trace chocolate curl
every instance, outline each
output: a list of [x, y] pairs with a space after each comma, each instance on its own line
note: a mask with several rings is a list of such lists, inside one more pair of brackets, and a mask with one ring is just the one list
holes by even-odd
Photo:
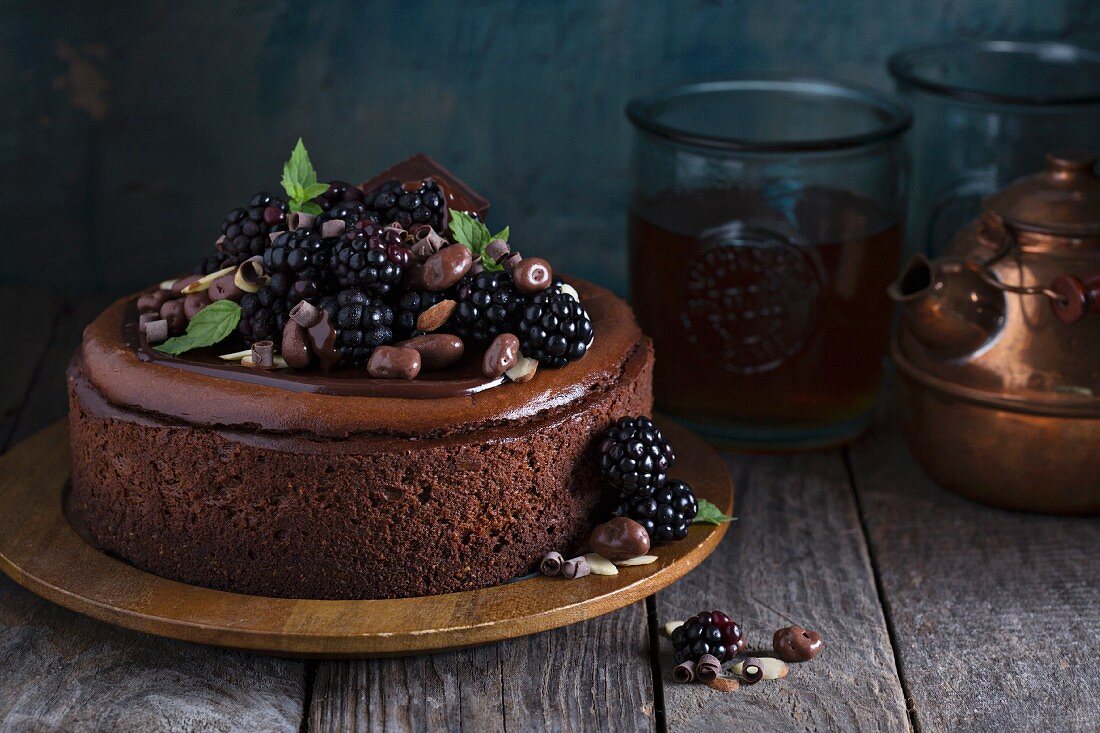
[[342, 235], [346, 229], [346, 224], [344, 220], [340, 219], [331, 219], [322, 224], [321, 232], [323, 238], [332, 238]]
[[743, 661], [741, 676], [745, 684], [750, 686], [759, 682], [763, 677], [763, 672], [759, 658], [751, 657]]
[[590, 574], [591, 570], [587, 561], [582, 555], [564, 562], [561, 569], [561, 573], [565, 578], [572, 579], [583, 577]]
[[146, 323], [153, 321], [160, 320], [160, 316], [159, 313], [153, 312], [146, 312], [139, 315], [139, 328], [143, 331]]
[[487, 244], [485, 250], [485, 254], [489, 256], [493, 261], [498, 263], [511, 254], [511, 250], [509, 245], [506, 241], [499, 239], [494, 239]]
[[413, 234], [413, 243], [411, 247], [411, 251], [418, 261], [423, 261], [444, 247], [448, 245], [448, 241], [434, 230], [430, 225], [421, 225]]
[[270, 340], [264, 340], [253, 343], [251, 354], [252, 360], [255, 365], [261, 368], [268, 369], [274, 368], [274, 343]]
[[517, 267], [522, 260], [520, 253], [513, 253], [498, 262], [503, 268], [506, 271], [511, 272]]
[[695, 665], [695, 674], [698, 679], [705, 683], [709, 683], [717, 678], [721, 670], [721, 664], [717, 658], [710, 654], [703, 654]]
[[484, 266], [480, 258], [473, 260], [473, 262], [468, 273], [476, 275], [484, 271]]
[[255, 256], [246, 260], [240, 264], [234, 274], [234, 284], [241, 290], [248, 293], [254, 293], [259, 291], [266, 281], [261, 256]]
[[165, 341], [168, 337], [168, 321], [163, 319], [146, 322], [143, 327], [146, 338], [149, 343], [159, 343]]
[[676, 666], [673, 671], [673, 678], [676, 682], [685, 684], [693, 681], [695, 677], [695, 664], [692, 660], [687, 660]]
[[302, 300], [292, 308], [289, 314], [290, 319], [307, 329], [316, 325], [321, 321], [322, 310], [307, 301]]
[[292, 212], [287, 219], [288, 228], [292, 231], [302, 228], [308, 228], [312, 226], [315, 219], [314, 215], [303, 212]]
[[552, 577], [560, 574], [564, 563], [564, 559], [560, 552], [552, 551], [544, 555], [540, 563], [539, 570], [543, 575]]

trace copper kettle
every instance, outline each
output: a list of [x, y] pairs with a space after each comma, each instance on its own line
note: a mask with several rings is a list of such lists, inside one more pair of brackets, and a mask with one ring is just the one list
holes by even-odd
[[899, 371], [899, 408], [903, 433], [915, 457], [938, 483], [971, 499], [1006, 508], [1063, 513], [1100, 513], [1100, 184], [1093, 156], [1051, 154], [1044, 172], [1019, 180], [986, 200], [979, 219], [959, 232], [945, 258], [933, 262], [917, 255], [890, 288], [890, 296], [902, 305], [902, 319], [890, 349]]

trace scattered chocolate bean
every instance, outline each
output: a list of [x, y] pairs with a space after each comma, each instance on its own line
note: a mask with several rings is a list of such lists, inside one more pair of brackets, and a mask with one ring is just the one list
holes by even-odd
[[510, 246], [505, 240], [499, 239], [494, 239], [487, 244], [485, 250], [486, 255], [495, 262], [499, 262], [511, 254], [511, 250]]
[[160, 312], [161, 317], [167, 321], [168, 325], [169, 334], [174, 335], [182, 334], [186, 329], [188, 321], [184, 311], [184, 302], [183, 298], [166, 301], [161, 307]]
[[555, 576], [561, 574], [564, 559], [560, 552], [552, 551], [544, 555], [540, 563], [539, 569], [542, 574], [546, 576]]
[[695, 663], [689, 659], [677, 665], [673, 670], [673, 679], [679, 683], [689, 683], [693, 681], [695, 677]]
[[301, 325], [304, 328], [308, 329], [318, 324], [321, 320], [323, 311], [306, 300], [302, 300], [292, 307], [289, 313], [289, 318]]
[[739, 682], [731, 677], [719, 676], [712, 680], [706, 683], [709, 688], [722, 692], [733, 692], [738, 690], [740, 686]]
[[209, 290], [209, 296], [212, 301], [225, 300], [239, 301], [243, 297], [244, 293], [235, 283], [235, 271], [215, 279], [210, 285]]
[[573, 579], [583, 577], [590, 574], [591, 570], [585, 557], [581, 556], [563, 562], [561, 570], [561, 574], [568, 579]]
[[421, 369], [421, 358], [418, 350], [406, 347], [379, 346], [372, 353], [367, 365], [367, 370], [371, 377], [389, 379], [397, 378], [404, 379], [414, 379], [419, 373]]
[[165, 341], [168, 337], [168, 322], [163, 318], [158, 320], [150, 321], [143, 325], [144, 331], [146, 338], [149, 343], [159, 343]]
[[443, 248], [438, 252], [430, 256], [423, 264], [419, 272], [420, 286], [429, 291], [438, 292], [445, 290], [459, 281], [470, 269], [473, 263], [473, 258], [469, 249], [462, 245], [455, 244]]
[[482, 363], [483, 373], [486, 377], [493, 379], [501, 376], [515, 364], [520, 355], [520, 341], [514, 334], [505, 333], [497, 336], [486, 350]]
[[293, 320], [288, 320], [282, 332], [281, 347], [280, 351], [289, 366], [296, 369], [300, 369], [308, 367], [310, 363], [310, 351], [308, 345], [308, 335], [305, 328]]
[[346, 224], [344, 220], [340, 219], [331, 219], [324, 222], [321, 227], [321, 233], [323, 238], [331, 238], [339, 236], [346, 230]]
[[777, 630], [773, 636], [773, 648], [777, 657], [782, 660], [789, 662], [798, 662], [807, 661], [815, 657], [824, 647], [823, 639], [818, 632], [795, 625]]
[[553, 272], [551, 266], [546, 260], [539, 258], [523, 258], [513, 271], [513, 277], [517, 290], [523, 295], [535, 295], [549, 287], [553, 279]]
[[139, 312], [144, 313], [146, 312], [159, 313], [161, 306], [167, 301], [173, 297], [170, 291], [159, 289], [155, 291], [141, 295], [137, 301], [137, 308]]
[[703, 654], [696, 663], [695, 668], [695, 674], [698, 679], [707, 684], [717, 678], [721, 670], [721, 663], [716, 657], [710, 654]]
[[590, 535], [589, 544], [592, 550], [613, 561], [620, 561], [646, 554], [650, 550], [651, 541], [648, 533], [642, 525], [628, 517], [616, 517], [595, 527]]
[[170, 290], [173, 295], [179, 295], [186, 286], [198, 281], [201, 277], [201, 275], [189, 274], [175, 280], [171, 286]]
[[741, 676], [746, 685], [753, 685], [763, 679], [763, 670], [760, 660], [754, 657], [750, 657], [744, 661], [741, 667]]
[[[311, 227], [315, 219], [314, 215], [302, 212], [291, 212], [288, 217], [287, 221], [288, 229], [292, 231], [302, 228], [307, 228]], [[278, 233], [271, 233], [275, 235]]]
[[449, 299], [445, 299], [430, 307], [419, 315], [416, 324], [416, 329], [427, 332], [432, 332], [443, 326], [450, 317], [456, 306], [456, 301]]
[[439, 334], [433, 333], [422, 335], [400, 342], [394, 345], [416, 349], [421, 354], [421, 365], [423, 370], [434, 370], [448, 367], [458, 362], [464, 354], [464, 344], [460, 337], [450, 334]]
[[261, 368], [269, 369], [274, 368], [274, 343], [270, 340], [263, 340], [254, 343], [252, 346], [251, 357], [254, 364]]
[[201, 292], [191, 293], [185, 296], [183, 301], [184, 307], [184, 312], [188, 320], [192, 320], [200, 310], [210, 304], [211, 300], [207, 291], [199, 291]]

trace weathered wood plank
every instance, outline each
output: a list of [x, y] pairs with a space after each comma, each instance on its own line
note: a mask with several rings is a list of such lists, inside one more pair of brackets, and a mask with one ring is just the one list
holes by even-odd
[[822, 632], [827, 649], [811, 663], [793, 666], [787, 679], [744, 688], [724, 695], [697, 684], [683, 685], [671, 681], [673, 645], [662, 638], [660, 658], [667, 724], [670, 731], [723, 730], [811, 731], [826, 730], [908, 731], [910, 725], [848, 475], [838, 452], [792, 456], [730, 457], [729, 462], [735, 483], [737, 521], [717, 551], [691, 574], [656, 597], [659, 622], [682, 619], [703, 610], [722, 609], [743, 624], [750, 649], [770, 653], [772, 631], [793, 622]]
[[639, 603], [610, 615], [562, 629], [476, 649], [405, 659], [320, 663], [310, 708], [310, 731], [407, 731], [430, 730], [467, 731], [543, 730], [554, 731], [637, 731], [654, 729], [652, 686], [644, 604]]
[[[221, 731], [298, 730], [302, 722], [306, 684], [304, 663], [272, 659], [165, 640], [110, 627], [49, 604], [0, 575], [0, 730]], [[66, 314], [51, 343], [45, 360], [32, 358], [25, 346], [40, 344], [39, 357], [50, 334], [30, 327], [30, 314], [0, 320], [0, 342], [24, 344], [20, 357], [43, 367], [36, 373], [27, 363], [0, 352], [0, 383], [5, 404], [21, 405], [4, 434], [21, 435], [64, 415], [63, 364], [81, 339], [79, 321], [91, 317], [100, 298], [90, 298]], [[0, 290], [0, 304], [18, 303], [20, 298], [7, 288]], [[25, 306], [36, 312], [46, 310], [28, 301]], [[19, 392], [34, 384], [25, 398]]]
[[1063, 518], [1008, 512], [976, 505], [940, 489], [922, 474], [893, 428], [880, 428], [849, 449], [855, 480], [886, 604], [889, 609], [903, 674], [909, 686], [916, 719], [922, 731], [1055, 730], [1100, 730], [1100, 662], [1097, 639], [1100, 615], [1100, 518]]

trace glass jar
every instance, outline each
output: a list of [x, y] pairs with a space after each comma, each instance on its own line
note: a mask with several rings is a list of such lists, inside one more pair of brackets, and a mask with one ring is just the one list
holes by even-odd
[[1064, 42], [959, 41], [901, 51], [890, 58], [889, 68], [898, 90], [914, 108], [916, 121], [910, 139], [913, 167], [907, 243], [914, 249], [938, 256], [946, 251], [955, 233], [980, 213], [982, 200], [1017, 178], [1042, 169], [1048, 151], [1080, 150], [1095, 155], [1100, 153], [1100, 53]]
[[796, 77], [691, 84], [630, 101], [626, 113], [636, 129], [629, 217], [630, 281], [635, 311], [656, 346], [655, 392], [657, 405], [722, 444], [753, 449], [809, 448], [842, 442], [858, 434], [868, 422], [879, 386], [892, 310], [885, 291], [898, 269], [905, 198], [905, 166], [901, 140], [912, 119], [904, 104], [874, 91], [822, 80]]

